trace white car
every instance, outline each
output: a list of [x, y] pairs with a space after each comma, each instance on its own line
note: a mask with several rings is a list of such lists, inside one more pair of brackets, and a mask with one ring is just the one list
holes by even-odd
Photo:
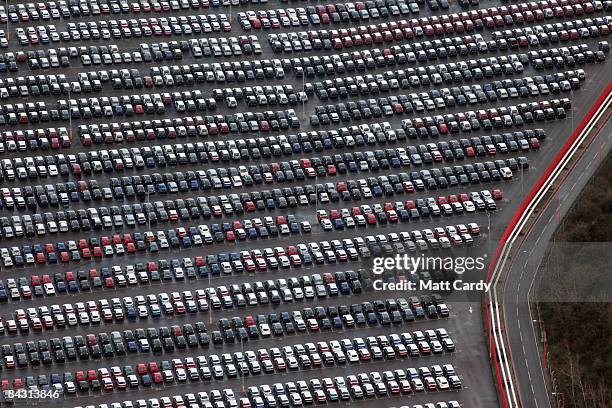
[[501, 174], [504, 179], [511, 179], [513, 176], [512, 170], [508, 167], [503, 167], [499, 169], [499, 170]]
[[476, 209], [472, 201], [465, 201], [463, 202], [464, 210], [467, 212], [475, 212]]
[[438, 389], [442, 390], [446, 390], [449, 389], [449, 383], [446, 377], [441, 376], [437, 376], [439, 377], [436, 377], [436, 381]]
[[259, 329], [260, 333], [262, 336], [267, 337], [271, 335], [271, 331], [269, 325], [265, 323], [263, 323], [259, 325]]

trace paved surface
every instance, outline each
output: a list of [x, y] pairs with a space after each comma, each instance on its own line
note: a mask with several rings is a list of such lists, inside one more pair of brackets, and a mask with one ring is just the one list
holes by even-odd
[[544, 375], [542, 354], [539, 349], [541, 340], [540, 328], [531, 313], [529, 300], [536, 274], [548, 247], [550, 239], [556, 230], [561, 220], [579, 197], [581, 191], [596, 170], [600, 161], [605, 159], [612, 146], [612, 122], [608, 121], [593, 142], [584, 151], [573, 169], [559, 186], [555, 195], [540, 212], [539, 218], [525, 237], [513, 260], [505, 281], [502, 298], [505, 322], [505, 331], [510, 347], [509, 354], [511, 358], [515, 376], [518, 382], [518, 392], [523, 406], [546, 407], [551, 406], [550, 395]]
[[[423, 394], [407, 397], [376, 400], [376, 405], [394, 406], [456, 399], [466, 407], [492, 407], [498, 405], [494, 384], [490, 371], [480, 305], [480, 294], [457, 293], [445, 293], [451, 308], [451, 316], [448, 320], [424, 321], [413, 324], [394, 327], [394, 332], [441, 327], [445, 327], [456, 341], [458, 350], [455, 354], [429, 357], [395, 362], [381, 366], [374, 363], [346, 367], [339, 367], [278, 375], [263, 375], [245, 379], [244, 386], [285, 381], [393, 368], [448, 363], [453, 363], [464, 380], [464, 389], [458, 392]], [[571, 95], [573, 108], [567, 119], [536, 124], [525, 128], [543, 127], [549, 135], [538, 152], [526, 152], [531, 162], [529, 170], [519, 173], [513, 181], [476, 186], [473, 190], [499, 187], [503, 189], [505, 198], [498, 211], [491, 215], [491, 230], [485, 233], [482, 240], [468, 254], [476, 256], [490, 253], [519, 203], [523, 193], [527, 192], [539, 176], [539, 170], [545, 168], [600, 91], [602, 84], [609, 79], [610, 61], [603, 64], [589, 64], [584, 66], [587, 76], [582, 88]], [[185, 281], [133, 287], [97, 290], [87, 293], [77, 293], [53, 297], [44, 297], [30, 301], [10, 302], [0, 308], [0, 315], [4, 321], [18, 308], [67, 303], [98, 299], [154, 293], [161, 291], [167, 292], [229, 284], [237, 282], [251, 282], [279, 277], [277, 272], [266, 274], [236, 274], [194, 281]], [[284, 304], [274, 307], [253, 307], [178, 317], [129, 321], [122, 324], [102, 324], [98, 326], [79, 326], [66, 330], [57, 330], [51, 334], [47, 333], [0, 337], [0, 344], [19, 342], [66, 335], [106, 332], [141, 327], [157, 327], [199, 321], [215, 321], [221, 317], [240, 316], [277, 311], [294, 310], [313, 305], [306, 302], [288, 306]], [[60, 372], [161, 360], [200, 354], [209, 354], [236, 351], [239, 345], [225, 345], [217, 348], [188, 350], [177, 350], [171, 353], [145, 355], [138, 353], [107, 359], [71, 362], [46, 368], [25, 368], [0, 371], [0, 379], [9, 379], [43, 373]], [[222, 383], [212, 382], [131, 391], [82, 395], [55, 402], [57, 407], [67, 407], [166, 396], [196, 391], [230, 387], [239, 392], [242, 386], [240, 380], [228, 380]], [[294, 244], [332, 238], [315, 225], [312, 234], [234, 244], [227, 244], [176, 251], [162, 251], [154, 257], [161, 259], [176, 257], [203, 255], [231, 250], [238, 251], [242, 249]], [[333, 238], [341, 238], [387, 232], [452, 224], [475, 222], [484, 227], [490, 221], [484, 214], [476, 214], [438, 219], [351, 231], [335, 232]], [[289, 336], [282, 339], [282, 343], [274, 339], [260, 340], [244, 346], [246, 350], [318, 340], [327, 340], [383, 333], [389, 333], [387, 328], [379, 328], [366, 331], [353, 329], [345, 332], [334, 331], [310, 336]], [[351, 207], [353, 202], [340, 202], [287, 210], [278, 210], [254, 213], [253, 217], [291, 213], [302, 219], [314, 221], [316, 209]], [[72, 266], [50, 265], [43, 267], [13, 268], [2, 273], [4, 277], [30, 276], [76, 269]], [[412, 293], [395, 293], [367, 292], [361, 295], [343, 296], [327, 300], [325, 304], [349, 304], [372, 299], [383, 299], [391, 296], [404, 297]], [[361, 263], [350, 263], [345, 266], [340, 264], [288, 270], [284, 277], [357, 268]], [[136, 256], [115, 257], [93, 262], [97, 267], [151, 260], [151, 254], [140, 254]], [[362, 200], [357, 204], [368, 204], [433, 196], [439, 195], [434, 191], [425, 191], [408, 196]], [[282, 58], [287, 55], [272, 54], [266, 39], [267, 32], [263, 30], [247, 34], [257, 34], [264, 51], [262, 58]], [[305, 117], [301, 124], [300, 132], [310, 130], [307, 119], [320, 102], [313, 97], [304, 107]], [[51, 242], [87, 237], [85, 233], [71, 234], [44, 237], [33, 242]], [[144, 173], [191, 170], [213, 168], [212, 164], [194, 166], [180, 166], [169, 169], [148, 169]], [[381, 174], [391, 174], [394, 169], [375, 173], [361, 173], [347, 177], [321, 178], [318, 182], [339, 181], [349, 178], [358, 178]], [[109, 178], [137, 174], [137, 172], [125, 171], [121, 174], [114, 173], [98, 175], [97, 179], [101, 185], [106, 185]], [[147, 143], [151, 145], [169, 144], [194, 141], [189, 139], [155, 140]], [[122, 51], [136, 48], [140, 40], [118, 41]], [[63, 71], [70, 78], [76, 78], [77, 73], [89, 69], [82, 67], [73, 66]], [[285, 3], [271, 2], [255, 7], [261, 9], [283, 7]], [[458, 138], [489, 134], [492, 132], [479, 131], [468, 134], [457, 134], [450, 138]], [[435, 114], [464, 111], [487, 106], [465, 107], [433, 113]], [[71, 153], [89, 150], [75, 140]], [[122, 95], [130, 92], [105, 89], [103, 95]], [[519, 279], [517, 286], [523, 293], [527, 293], [529, 280], [522, 283]], [[290, 74], [283, 83], [290, 83], [297, 87], [302, 85]], [[7, 154], [3, 157], [26, 156], [36, 156], [37, 152]], [[388, 119], [399, 128], [400, 120], [411, 116], [405, 115]], [[187, 88], [155, 89], [150, 92], [169, 92], [188, 89]], [[534, 341], [525, 341], [525, 347], [537, 354]], [[235, 23], [231, 36], [246, 34]], [[527, 66], [523, 76], [542, 74]], [[203, 92], [224, 86], [220, 84], [212, 86], [206, 84], [201, 88]], [[173, 228], [176, 224], [159, 224], [154, 230]], [[509, 100], [498, 105], [509, 105], [524, 102], [524, 100]], [[503, 1], [487, 1], [482, 6], [502, 5]], [[372, 400], [359, 403], [351, 402], [351, 405], [372, 406]], [[70, 209], [86, 208], [85, 203], [71, 204]], [[371, 150], [393, 146], [380, 145], [356, 150]], [[544, 251], [536, 251], [529, 261], [534, 266], [539, 262], [531, 261]], [[463, 277], [468, 280], [477, 280], [483, 277], [475, 274]], [[3, 242], [2, 246], [19, 245], [17, 240]], [[50, 179], [33, 182], [32, 185], [56, 182]], [[530, 380], [521, 376], [521, 391]], [[17, 182], [3, 182], [3, 186], [11, 187], [18, 186]], [[131, 64], [145, 74], [144, 64]], [[533, 340], [533, 331], [530, 326], [523, 326], [522, 331], [529, 331]], [[341, 153], [350, 149], [331, 150], [325, 154]], [[423, 5], [421, 15], [427, 15], [432, 12]], [[367, 73], [380, 73], [386, 71], [386, 66]], [[223, 221], [248, 217], [239, 216], [224, 217]], [[445, 194], [472, 190], [449, 189]], [[538, 359], [535, 353], [529, 361], [531, 367]], [[270, 187], [286, 187], [290, 183], [278, 183]], [[121, 148], [132, 146], [117, 144], [107, 148]], [[19, 405], [34, 406], [36, 402], [28, 401]], [[594, 48], [597, 41], [587, 40], [587, 44]], [[490, 30], [484, 30], [483, 36], [490, 39]], [[3, 209], [0, 213], [8, 217], [13, 214]], [[231, 113], [220, 105], [219, 113]], [[580, 190], [579, 186], [567, 194], [577, 194]], [[124, 203], [113, 201], [103, 205], [119, 205]], [[26, 71], [20, 71], [10, 76], [26, 75]], [[450, 12], [458, 11], [459, 7], [454, 3]], [[269, 186], [258, 186], [251, 190], [263, 190]], [[247, 110], [260, 111], [269, 109], [260, 107]], [[279, 157], [279, 161], [301, 157]], [[202, 62], [220, 62], [220, 59], [210, 59]], [[230, 139], [242, 137], [242, 135], [228, 135]], [[263, 80], [259, 82], [247, 85], [264, 85]], [[12, 41], [11, 49], [19, 48]], [[155, 196], [150, 199], [159, 200], [162, 196]], [[542, 239], [540, 245], [545, 245], [547, 239]], [[82, 122], [74, 121], [73, 128]], [[186, 58], [182, 63], [194, 62]], [[287, 57], [294, 57], [300, 55], [293, 53]], [[43, 98], [48, 104], [52, 98]], [[510, 154], [506, 157], [516, 157], [518, 154]], [[249, 6], [237, 8], [245, 11]], [[80, 264], [79, 268], [85, 268], [87, 264]], [[53, 22], [59, 27], [63, 22]], [[397, 94], [414, 92], [406, 90]], [[302, 108], [295, 108], [299, 115]], [[228, 11], [224, 9], [219, 9], [218, 13]], [[224, 35], [212, 33], [212, 37]], [[479, 159], [464, 162], [485, 161]], [[116, 18], [131, 18], [121, 15]], [[311, 27], [305, 27], [298, 30], [307, 30]], [[204, 195], [190, 193], [189, 196]], [[572, 202], [570, 195], [566, 202]], [[111, 234], [105, 231], [99, 235]], [[437, 167], [427, 165], [422, 168]], [[540, 394], [541, 389], [534, 385]], [[88, 20], [83, 17], [77, 21]], [[596, 167], [592, 164], [589, 171]], [[333, 125], [325, 129], [334, 129]], [[527, 299], [521, 293], [520, 298]], [[544, 72], [553, 73], [552, 69]]]

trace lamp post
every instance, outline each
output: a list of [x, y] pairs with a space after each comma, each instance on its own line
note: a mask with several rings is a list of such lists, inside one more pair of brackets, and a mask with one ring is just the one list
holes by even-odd
[[6, 37], [8, 43], [10, 40], [10, 22], [8, 6], [8, 0], [5, 0], [5, 11], [7, 19], [6, 24]]
[[546, 368], [547, 366], [547, 355], [548, 349], [547, 336], [547, 332], [545, 324], [546, 323], [542, 320], [533, 319], [532, 322], [541, 324], [542, 329], [541, 336], [541, 340], [543, 344], [543, 367]]
[[71, 100], [71, 87], [69, 83], [68, 88], [68, 98], [69, 118], [69, 131], [68, 133], [70, 141], [72, 142], [73, 137], [72, 124], [72, 119]]
[[[245, 391], [245, 374], [241, 367], [240, 369], [241, 373], [241, 390], [243, 394]], [[240, 336], [241, 353], [244, 358], [244, 342], [242, 336]]]

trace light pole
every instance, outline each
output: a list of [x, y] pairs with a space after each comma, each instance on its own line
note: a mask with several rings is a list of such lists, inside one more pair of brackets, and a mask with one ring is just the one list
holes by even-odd
[[73, 137], [72, 130], [72, 119], [71, 100], [71, 86], [69, 83], [68, 88], [68, 97], [69, 117], [69, 133], [68, 131], [70, 141], [72, 142]]
[[[245, 391], [245, 372], [240, 367], [241, 377], [241, 390], [243, 394]], [[241, 354], [244, 359], [244, 342], [242, 336], [240, 336]]]
[[543, 344], [543, 367], [546, 368], [547, 366], [547, 355], [548, 351], [547, 334], [545, 323], [543, 320], [539, 320], [535, 319], [531, 322], [541, 324], [542, 329], [541, 334], [541, 340]]
[[307, 119], [305, 117], [305, 76], [303, 72], [302, 74], [302, 91], [301, 89], [302, 95], [301, 97], [302, 101], [302, 116], [303, 120]]
[[8, 6], [8, 0], [5, 0], [5, 11], [7, 19], [6, 26], [6, 34], [7, 42], [10, 41], [10, 22]]
[[[148, 187], [147, 189], [147, 193], [146, 198], [147, 196], [146, 202], [148, 205], [149, 207], [150, 205], [150, 193]], [[148, 226], [148, 230], [151, 231], [151, 225], [150, 216], [148, 216], [147, 219]]]
[[521, 176], [521, 193], [523, 196], [524, 192], [524, 168], [522, 164], [520, 164]]
[[[209, 316], [209, 324], [212, 324], [213, 321], [212, 316], [212, 304], [210, 303], [210, 299], [208, 295], [207, 296], [208, 300]], [[208, 289], [212, 288], [211, 287], [211, 272], [212, 271], [208, 270]]]

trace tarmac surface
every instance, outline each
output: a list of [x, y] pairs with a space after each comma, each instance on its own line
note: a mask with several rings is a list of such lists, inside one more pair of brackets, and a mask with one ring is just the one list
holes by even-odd
[[[540, 170], [545, 168], [601, 91], [602, 87], [609, 80], [610, 64], [609, 58], [606, 62], [587, 64], [581, 67], [586, 73], [586, 79], [580, 89], [569, 94], [551, 95], [546, 99], [553, 99], [557, 97], [569, 97], [572, 101], [572, 108], [565, 120], [544, 121], [522, 127], [526, 129], [542, 127], [546, 131], [547, 137], [538, 151], [523, 152], [519, 154], [510, 153], [502, 157], [515, 157], [526, 154], [530, 161], [530, 169], [515, 174], [513, 181], [490, 183], [462, 188], [439, 191], [426, 191], [388, 197], [376, 198], [354, 202], [319, 203], [305, 207], [299, 207], [291, 209], [279, 209], [221, 218], [203, 222], [194, 219], [193, 224], [219, 222], [238, 219], [276, 215], [294, 214], [300, 220], [309, 220], [313, 225], [313, 231], [309, 234], [283, 236], [272, 239], [263, 239], [232, 244], [226, 243], [177, 251], [162, 250], [157, 254], [142, 253], [120, 257], [116, 256], [77, 265], [51, 265], [6, 269], [2, 270], [2, 278], [50, 274], [72, 270], [85, 269], [92, 264], [96, 267], [131, 264], [148, 261], [152, 259], [166, 259], [188, 257], [246, 249], [293, 245], [297, 243], [354, 237], [374, 234], [426, 228], [472, 222], [478, 223], [484, 231], [475, 245], [469, 249], [468, 256], [486, 256], [490, 254], [525, 193], [529, 190], [540, 174]], [[0, 370], [0, 379], [10, 379], [32, 375], [116, 366], [198, 355], [218, 354], [240, 350], [242, 346], [246, 350], [316, 341], [380, 334], [396, 333], [442, 327], [446, 328], [457, 345], [456, 353], [379, 363], [364, 363], [320, 369], [289, 371], [272, 375], [261, 375], [229, 380], [192, 383], [146, 389], [141, 388], [127, 391], [99, 392], [65, 397], [58, 401], [16, 401], [14, 406], [38, 406], [45, 405], [61, 407], [73, 407], [115, 402], [119, 401], [144, 399], [213, 389], [232, 388], [238, 393], [244, 388], [253, 385], [292, 381], [299, 379], [320, 378], [324, 376], [346, 375], [353, 373], [447, 363], [453, 364], [463, 380], [464, 387], [459, 391], [416, 394], [394, 398], [381, 398], [359, 402], [342, 403], [338, 405], [377, 406], [394, 406], [419, 404], [453, 399], [459, 401], [464, 407], [485, 408], [493, 407], [498, 405], [497, 395], [490, 367], [485, 328], [482, 320], [481, 293], [469, 293], [453, 292], [444, 294], [447, 303], [451, 309], [451, 315], [448, 319], [426, 320], [395, 326], [379, 326], [375, 328], [336, 330], [303, 336], [291, 335], [278, 339], [263, 339], [243, 344], [229, 344], [225, 343], [221, 346], [212, 346], [208, 349], [203, 348], [176, 350], [172, 353], [150, 354], [136, 353], [94, 360], [68, 362], [64, 364], [54, 364], [48, 367], [29, 367]], [[349, 207], [356, 205], [430, 197], [436, 197], [442, 194], [480, 190], [485, 189], [502, 188], [505, 200], [498, 204], [498, 210], [490, 214], [477, 213], [470, 215], [457, 215], [450, 217], [423, 219], [417, 222], [403, 223], [326, 233], [316, 224], [316, 210]], [[215, 286], [269, 279], [284, 278], [309, 274], [355, 269], [368, 266], [367, 262], [360, 261], [340, 264], [294, 268], [280, 272], [270, 271], [266, 273], [221, 275], [205, 279], [164, 282], [159, 284], [138, 285], [134, 287], [116, 287], [112, 289], [95, 289], [89, 292], [78, 292], [15, 302], [10, 301], [0, 307], [0, 316], [3, 321], [12, 318], [15, 309], [46, 305], [81, 302], [103, 298], [143, 295], [152, 293], [180, 291]], [[121, 324], [116, 323], [85, 326], [80, 325], [69, 329], [57, 329], [51, 332], [31, 333], [27, 335], [7, 335], [0, 337], [0, 345], [70, 335], [106, 332], [144, 327], [157, 327], [199, 321], [205, 321], [209, 327], [213, 327], [209, 323], [223, 317], [296, 310], [305, 307], [312, 307], [322, 304], [306, 301], [289, 305], [282, 303], [276, 306], [258, 306], [215, 311], [190, 315], [142, 319], [126, 320]], [[268, 31], [264, 30], [243, 31], [238, 24], [234, 22], [231, 33], [211, 33], [208, 37], [251, 35], [257, 35], [264, 53], [257, 58], [291, 58], [305, 54], [273, 54], [266, 38]], [[389, 297], [407, 297], [414, 294], [408, 293], [366, 291], [360, 295], [345, 295], [327, 299], [323, 304], [328, 305], [352, 304], [373, 299], [385, 299]], [[136, 174], [149, 174], [157, 172], [198, 170], [216, 167], [211, 163], [194, 166], [187, 165], [158, 169], [148, 169], [142, 172], [135, 170], [129, 170], [118, 173], [102, 173], [95, 177], [102, 187], [106, 185], [111, 177], [118, 177]], [[89, 235], [85, 233], [65, 233], [36, 238], [28, 243], [38, 243], [53, 242], [84, 238], [96, 235], [109, 235], [122, 232], [145, 231], [147, 228], [129, 229], [122, 230], [94, 232]], [[72, 65], [67, 69], [46, 71], [43, 73], [63, 73], [75, 81], [78, 73], [94, 69], [116, 69], [138, 67], [143, 75], [147, 74], [149, 66], [162, 65], [161, 64], [132, 64], [128, 66], [115, 66], [95, 68]], [[75, 138], [72, 148], [58, 151], [58, 153], [72, 154], [105, 148], [110, 149], [137, 146], [145, 146], [144, 142], [85, 147]], [[296, 112], [302, 119], [299, 131], [309, 131], [308, 116], [313, 113], [316, 105], [330, 103], [318, 101], [316, 97], [312, 97], [303, 107], [295, 107]], [[395, 169], [368, 172], [318, 178], [319, 183], [342, 181], [342, 180], [397, 173]], [[282, 7], [304, 7], [316, 2], [285, 3], [281, 2], [270, 2], [266, 4], [233, 7], [233, 13], [250, 9], [264, 9]], [[225, 108], [224, 104], [220, 103], [216, 113], [224, 114], [244, 110], [260, 111], [269, 110], [281, 110], [281, 107], [259, 107], [249, 108], [242, 106], [235, 110]], [[207, 194], [204, 192], [190, 192], [179, 196], [165, 195], [155, 195], [150, 197], [150, 201], [192, 197]], [[146, 146], [196, 142], [195, 139], [147, 140]], [[342, 153], [346, 151], [367, 150], [399, 146], [395, 145], [379, 145], [354, 149], [344, 148], [325, 151], [325, 154]], [[436, 111], [431, 114], [444, 114], [490, 107], [487, 105], [476, 105]], [[401, 120], [406, 118], [430, 115], [425, 113], [421, 115], [399, 115], [375, 121], [388, 121], [397, 127], [401, 127]], [[122, 51], [134, 50], [142, 40], [131, 39], [117, 42]], [[237, 58], [222, 59], [214, 58], [194, 60], [187, 57], [179, 64], [237, 60]], [[299, 182], [255, 186], [249, 189], [254, 191], [300, 184]], [[114, 90], [109, 86], [96, 96], [105, 96], [130, 94], [127, 90]], [[557, 72], [554, 70], [535, 71], [531, 66], [525, 66], [525, 72], [519, 76], [539, 75]], [[137, 93], [158, 92], [171, 92], [188, 89], [188, 87], [174, 87], [149, 90], [138, 90]], [[37, 156], [39, 152], [27, 151], [19, 153], [5, 153], [0, 158]], [[494, 133], [481, 130], [467, 134], [460, 133], [452, 135], [446, 139], [469, 137]], [[281, 83], [291, 84], [297, 89], [302, 86], [302, 81], [289, 74]], [[216, 88], [223, 88], [223, 84], [203, 84], [199, 89], [206, 94]], [[62, 177], [34, 180], [31, 185], [60, 182]], [[172, 223], [158, 223], [152, 230], [170, 229], [181, 225]], [[508, 4], [502, 0], [481, 2], [481, 8]], [[469, 281], [476, 281], [484, 277], [484, 271], [480, 273], [468, 274], [462, 277]], [[21, 47], [12, 39], [9, 51], [37, 49], [30, 46]], [[13, 74], [3, 73], [1, 77], [26, 75], [30, 74], [23, 64], [19, 72]], [[14, 239], [0, 242], [0, 246], [11, 246], [27, 243]], [[510, 105], [527, 102], [525, 99], [510, 99], [497, 105]], [[597, 45], [597, 39], [586, 39], [574, 43], [587, 43], [593, 51]], [[316, 156], [313, 154], [301, 156], [295, 155], [274, 159], [280, 161]], [[255, 137], [259, 135], [229, 134], [225, 139], [235, 139], [243, 137]], [[108, 206], [137, 202], [128, 200], [121, 202], [114, 200], [103, 203]], [[179, 40], [183, 38], [174, 37], [151, 37], [150, 41], [165, 40]], [[87, 208], [87, 203], [70, 203], [69, 209]], [[433, 12], [424, 3], [421, 7], [421, 16], [429, 15]], [[23, 183], [2, 181], [2, 187], [16, 187]], [[387, 95], [418, 92], [434, 86], [413, 90], [405, 90]], [[373, 74], [388, 71], [390, 67], [383, 67], [366, 72]], [[243, 86], [268, 85], [266, 81], [239, 84]], [[5, 209], [0, 209], [0, 216], [10, 216], [16, 214]], [[449, 12], [457, 12], [462, 10], [454, 1]], [[66, 20], [52, 21], [59, 29], [66, 24]], [[481, 33], [486, 40], [490, 38], [491, 30], [484, 29]], [[421, 168], [441, 167], [450, 163], [425, 165]], [[324, 126], [318, 129], [335, 129], [345, 124]], [[490, 157], [464, 160], [468, 163], [490, 159]], [[210, 12], [217, 13], [229, 12], [226, 6]], [[246, 162], [231, 162], [227, 165], [253, 164], [253, 160]], [[19, 129], [43, 127], [35, 125], [19, 125]], [[435, 140], [428, 139], [421, 141], [408, 141], [403, 144], [430, 142]], [[72, 124], [74, 130], [84, 121], [74, 120]], [[53, 102], [55, 98], [38, 98], [48, 104]], [[263, 135], [298, 133], [293, 131], [287, 132], [273, 132]], [[174, 112], [169, 111], [166, 115], [154, 117], [173, 117]], [[199, 10], [181, 14], [205, 14]], [[537, 253], [543, 251], [541, 245], [532, 249]], [[525, 378], [521, 377], [521, 389], [525, 388]], [[429, 61], [427, 65], [440, 63], [448, 61]], [[297, 31], [306, 31], [312, 27], [300, 27]], [[342, 24], [329, 26], [329, 28], [343, 28]], [[132, 18], [125, 15], [119, 15], [113, 18]], [[50, 126], [68, 126], [62, 122]], [[301, 184], [313, 184], [313, 178]], [[505, 53], [524, 52], [527, 50], [518, 50]], [[240, 85], [233, 83], [225, 86], [234, 87]], [[347, 125], [359, 124], [364, 122], [351, 122]], [[108, 122], [121, 121], [116, 117]], [[74, 21], [88, 21], [82, 17]], [[468, 55], [467, 59], [480, 57]], [[217, 194], [233, 192], [224, 190]], [[474, 82], [484, 84], [487, 80]], [[498, 52], [491, 55], [500, 55], [504, 53]], [[351, 48], [340, 51], [350, 52]], [[441, 10], [434, 14], [443, 14]], [[338, 53], [329, 51], [329, 55]], [[139, 120], [135, 116], [130, 120]], [[68, 46], [77, 45], [70, 42]], [[536, 25], [534, 22], [525, 25]], [[211, 137], [206, 140], [216, 140]], [[603, 17], [604, 12], [598, 14]], [[462, 57], [454, 60], [466, 59]]]

